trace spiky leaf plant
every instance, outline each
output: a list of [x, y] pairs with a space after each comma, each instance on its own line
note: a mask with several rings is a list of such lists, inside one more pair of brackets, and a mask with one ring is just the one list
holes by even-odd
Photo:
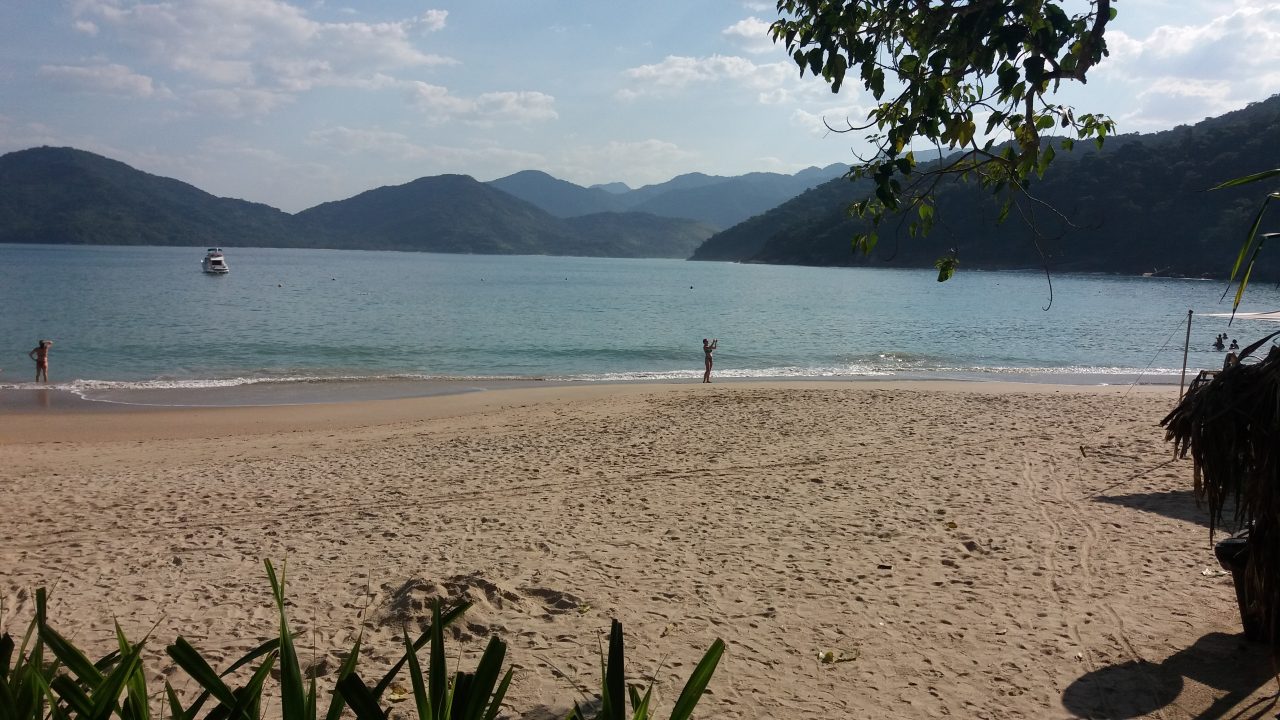
[[[1251, 344], [1240, 353], [1241, 362], [1222, 371], [1210, 382], [1193, 388], [1161, 422], [1180, 457], [1190, 454], [1194, 464], [1194, 489], [1197, 500], [1207, 503], [1210, 520], [1210, 539], [1221, 526], [1232, 531], [1249, 528], [1248, 556], [1244, 579], [1247, 606], [1241, 609], [1259, 621], [1266, 638], [1275, 643], [1280, 640], [1280, 348], [1271, 347], [1266, 356], [1256, 363], [1245, 362], [1279, 332]], [[1235, 506], [1230, 520], [1224, 516], [1230, 506]]]
[[[632, 708], [630, 720], [650, 720], [652, 716], [650, 706], [652, 695], [653, 683], [648, 684], [642, 696], [637, 688], [626, 683], [624, 637], [621, 623], [615, 619], [611, 624], [610, 638], [607, 659], [602, 656], [602, 677], [600, 711], [594, 716], [589, 718], [583, 709], [577, 704], [566, 720], [627, 720], [626, 705], [629, 698]], [[688, 720], [706, 690], [725, 649], [725, 643], [720, 639], [715, 639], [687, 681], [671, 712], [670, 720]]]

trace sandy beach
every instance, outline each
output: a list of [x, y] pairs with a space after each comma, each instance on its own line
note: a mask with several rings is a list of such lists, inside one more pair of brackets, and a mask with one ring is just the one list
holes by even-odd
[[1190, 461], [1175, 460], [1157, 424], [1177, 399], [1177, 386], [1127, 388], [984, 383], [745, 383], [544, 387], [398, 400], [284, 407], [81, 411], [8, 410], [0, 414], [0, 625], [20, 633], [33, 610], [32, 588], [49, 587], [52, 625], [95, 652], [111, 649], [114, 620], [133, 638], [152, 632], [148, 661], [157, 691], [166, 677], [191, 688], [166, 662], [162, 648], [180, 634], [218, 662], [228, 662], [274, 634], [274, 612], [262, 561], [287, 562], [287, 591], [304, 661], [329, 678], [363, 627], [362, 676], [376, 678], [399, 653], [401, 625], [418, 628], [435, 596], [476, 602], [449, 638], [449, 656], [471, 670], [491, 633], [507, 639], [514, 675], [508, 717], [562, 717], [582, 688], [598, 685], [597, 643], [614, 617], [626, 628], [631, 678], [655, 677], [662, 718], [707, 645], [721, 637], [729, 647], [695, 718], [1210, 718], [1263, 711], [1276, 689], [1267, 648], [1242, 641], [1231, 581], [1215, 563], [1204, 512], [1194, 505]]

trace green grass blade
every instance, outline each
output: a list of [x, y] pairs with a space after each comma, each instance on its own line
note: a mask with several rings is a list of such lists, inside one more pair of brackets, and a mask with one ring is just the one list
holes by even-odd
[[484, 720], [496, 720], [497, 716], [501, 710], [502, 702], [513, 678], [513, 669], [509, 668], [505, 674], [500, 684], [494, 693], [488, 710], [484, 717]]
[[615, 619], [611, 623], [608, 658], [605, 670], [605, 680], [603, 690], [601, 715], [608, 720], [625, 720], [626, 697], [624, 659], [625, 655], [623, 629], [620, 622]]
[[507, 649], [507, 644], [497, 637], [491, 637], [472, 678], [469, 695], [466, 702], [461, 707], [462, 711], [461, 720], [482, 720], [486, 711], [490, 706], [491, 697], [498, 680]]
[[104, 675], [80, 650], [49, 626], [42, 624], [39, 628], [39, 634], [41, 639], [58, 660], [80, 680], [90, 687], [95, 687], [103, 681]]
[[[279, 641], [277, 637], [266, 641], [237, 660], [221, 673], [214, 677], [219, 678], [224, 678], [257, 659], [275, 651], [278, 647]], [[198, 717], [200, 712], [204, 705], [212, 695], [207, 688], [197, 698], [187, 710], [188, 715], [193, 718]], [[229, 709], [233, 705], [223, 704], [223, 707]], [[215, 720], [211, 716], [204, 720]], [[194, 647], [190, 652], [195, 653]]]
[[[236, 698], [230, 689], [202, 656], [190, 643], [180, 636], [174, 643], [166, 648], [166, 653], [193, 679], [204, 689], [205, 693], [211, 695], [223, 705], [229, 708], [235, 706]], [[192, 714], [198, 711], [198, 706], [193, 705]], [[196, 701], [202, 705], [202, 700]]]
[[118, 701], [131, 675], [141, 670], [141, 644], [130, 648], [128, 652], [122, 654], [120, 662], [116, 665], [110, 674], [105, 677], [102, 683], [93, 688], [90, 697], [94, 706], [88, 720], [105, 720], [118, 710]]
[[474, 677], [472, 673], [456, 672], [451, 688], [450, 707], [446, 709], [449, 720], [459, 720], [467, 716], [458, 713], [454, 713], [452, 708], [455, 704], [461, 711], [465, 711], [471, 700], [474, 690]]
[[[358, 636], [352, 649], [340, 668], [337, 677], [338, 682], [348, 676], [354, 671], [359, 659], [359, 654], [362, 642], [362, 632]], [[345, 703], [342, 694], [334, 691], [325, 720], [339, 720]]]
[[274, 665], [277, 656], [271, 653], [263, 662], [246, 685], [236, 691], [237, 701], [231, 710], [230, 717], [246, 720], [255, 720], [260, 717], [260, 707], [262, 691], [265, 681]]
[[165, 687], [165, 693], [169, 709], [170, 720], [189, 720], [190, 717], [187, 712], [182, 706], [181, 702], [171, 684], [166, 680]]
[[0, 681], [3, 681], [10, 676], [10, 672], [15, 644], [10, 634], [4, 633], [0, 638]]
[[653, 683], [649, 683], [649, 687], [644, 688], [644, 697], [640, 697], [640, 691], [634, 688], [626, 688], [631, 690], [631, 720], [649, 720], [649, 702], [653, 700]]
[[433, 605], [430, 650], [430, 657], [428, 671], [428, 685], [430, 701], [432, 706], [432, 717], [441, 720], [445, 720], [447, 711], [446, 704], [448, 690], [447, 685], [447, 670], [443, 639], [443, 626], [440, 609], [440, 603], [438, 599]]
[[20, 720], [17, 714], [17, 700], [9, 686], [8, 677], [8, 673], [0, 674], [0, 720]]
[[60, 675], [52, 681], [51, 688], [60, 699], [73, 711], [78, 715], [86, 717], [92, 713], [92, 701], [79, 684], [68, 675]]
[[284, 584], [286, 569], [282, 568], [279, 579], [270, 560], [264, 562], [279, 614], [280, 670], [281, 706], [283, 720], [313, 720], [306, 716], [307, 701], [298, 658], [288, 625], [285, 607]]
[[1258, 241], [1252, 255], [1249, 260], [1244, 276], [1241, 279], [1232, 307], [1232, 316], [1234, 317], [1246, 288], [1250, 280], [1252, 272], [1255, 267], [1257, 258], [1263, 247], [1267, 236], [1263, 236]]
[[1280, 168], [1278, 168], [1226, 181], [1210, 189], [1215, 190], [1224, 189], [1259, 181], [1272, 177], [1280, 176]]
[[[1272, 196], [1268, 196], [1263, 202], [1254, 219], [1245, 241], [1240, 249], [1228, 280], [1227, 288], [1223, 294], [1224, 299], [1230, 287], [1239, 274], [1245, 257], [1250, 255], [1250, 250], [1253, 246], [1266, 211]], [[1248, 283], [1242, 280], [1242, 287], [1237, 293], [1235, 306], [1239, 305], [1239, 299], [1243, 293], [1243, 285]], [[1251, 269], [1258, 250], [1254, 248], [1248, 267]]]
[[434, 720], [433, 710], [423, 677], [415, 649], [406, 629], [403, 631], [413, 695], [419, 720]]
[[725, 650], [725, 644], [721, 639], [717, 639], [712, 644], [689, 678], [676, 703], [670, 716], [671, 720], [688, 720], [707, 687], [716, 668]]
[[386, 715], [379, 706], [377, 698], [373, 692], [364, 684], [357, 674], [353, 673], [338, 681], [337, 690], [342, 694], [346, 704], [352, 711], [358, 720], [385, 720]]
[[[374, 697], [378, 699], [394, 680], [407, 660], [407, 656], [401, 658], [382, 678], [372, 690]], [[441, 623], [446, 626], [453, 622], [472, 606], [472, 602], [462, 602], [441, 616]], [[423, 632], [413, 643], [413, 648], [417, 651], [429, 642], [434, 626], [434, 622], [432, 627]]]
[[[126, 697], [124, 709], [124, 713], [129, 720], [151, 720], [151, 716], [145, 677], [145, 672], [140, 661], [135, 670], [125, 678], [125, 685]], [[122, 656], [128, 653], [133, 647], [127, 639], [118, 622], [115, 622], [115, 629], [117, 640]], [[137, 644], [140, 653], [145, 640]]]

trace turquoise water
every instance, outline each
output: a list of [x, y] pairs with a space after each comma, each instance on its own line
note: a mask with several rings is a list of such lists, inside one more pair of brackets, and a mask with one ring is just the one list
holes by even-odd
[[[451, 379], [480, 383], [502, 378], [566, 381], [612, 381], [700, 378], [702, 337], [719, 337], [716, 377], [1036, 378], [1095, 383], [1178, 382], [1187, 309], [1196, 310], [1190, 367], [1218, 367], [1222, 356], [1209, 348], [1215, 333], [1226, 331], [1246, 344], [1279, 326], [1199, 316], [1226, 310], [1220, 282], [1055, 274], [1052, 305], [1046, 312], [1050, 289], [1043, 273], [961, 271], [950, 283], [938, 284], [930, 271], [815, 268], [649, 260], [242, 248], [226, 248], [231, 274], [213, 277], [199, 272], [204, 248], [0, 245], [0, 389], [28, 389], [35, 370], [26, 353], [41, 337], [54, 339], [50, 374], [55, 386], [89, 397], [105, 391], [184, 389], [342, 380], [411, 382]], [[1248, 310], [1280, 308], [1280, 293], [1269, 285], [1250, 288]]]

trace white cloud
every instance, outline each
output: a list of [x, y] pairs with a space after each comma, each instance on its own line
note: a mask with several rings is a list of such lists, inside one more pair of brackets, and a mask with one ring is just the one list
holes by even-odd
[[447, 88], [416, 81], [407, 84], [412, 102], [424, 112], [432, 122], [460, 121], [476, 125], [487, 126], [502, 124], [521, 124], [558, 119], [554, 97], [540, 92], [532, 91], [519, 91], [484, 93], [472, 98], [453, 95]]
[[41, 66], [38, 73], [41, 78], [56, 86], [76, 91], [144, 98], [150, 97], [158, 93], [152, 78], [134, 72], [124, 65], [114, 64], [85, 66], [53, 65]]
[[752, 16], [738, 22], [723, 30], [722, 34], [738, 42], [745, 51], [758, 54], [778, 51], [779, 46], [774, 43], [769, 32], [770, 23]]
[[412, 168], [396, 171], [394, 182], [404, 182], [426, 175], [446, 173], [466, 174], [475, 177], [500, 177], [520, 170], [545, 167], [547, 158], [539, 154], [490, 145], [477, 145], [462, 147], [420, 143], [402, 133], [377, 129], [360, 129], [337, 126], [311, 132], [307, 137], [307, 143], [313, 146], [323, 148], [347, 158], [375, 158], [380, 165], [412, 163]]
[[[75, 144], [62, 136], [53, 128], [43, 123], [26, 121], [20, 121], [12, 117], [0, 114], [0, 154], [44, 145], [53, 146]], [[77, 146], [83, 148], [83, 144]]]
[[1144, 39], [1118, 31], [1108, 33], [1107, 41], [1112, 56], [1098, 66], [1094, 76], [1132, 85], [1137, 102], [1132, 111], [1117, 119], [1131, 130], [1156, 129], [1217, 115], [1280, 92], [1280, 4], [1241, 1], [1227, 13], [1209, 18], [1200, 25], [1168, 25], [1155, 28]]
[[216, 88], [196, 91], [189, 94], [187, 99], [195, 109], [201, 112], [210, 113], [232, 118], [255, 117], [266, 115], [293, 102], [293, 96], [289, 94], [253, 88]]
[[614, 141], [598, 146], [571, 146], [566, 148], [560, 157], [552, 159], [547, 171], [558, 177], [573, 178], [574, 182], [584, 185], [617, 181], [619, 168], [625, 168], [629, 182], [645, 184], [663, 182], [678, 174], [685, 172], [692, 161], [699, 157], [696, 153], [685, 150], [673, 143], [655, 139], [628, 142]]
[[141, 2], [123, 3], [118, 0], [79, 0], [73, 7], [74, 23], [81, 28], [95, 27], [100, 35], [146, 52], [153, 60], [197, 83], [298, 92], [325, 86], [366, 86], [370, 77], [393, 70], [451, 64], [456, 61], [418, 49], [414, 37], [444, 28], [448, 12], [432, 9], [415, 18], [393, 22], [320, 22], [310, 19], [302, 8], [277, 0], [185, 0], [181, 2]]
[[307, 137], [307, 144], [325, 148], [343, 155], [371, 155], [386, 159], [397, 160], [418, 160], [429, 156], [430, 152], [426, 147], [413, 143], [404, 134], [380, 130], [370, 130], [354, 129], [343, 126], [337, 126], [311, 132]]
[[634, 81], [634, 86], [617, 91], [619, 99], [632, 100], [648, 96], [665, 96], [675, 94], [692, 86], [727, 82], [763, 93], [773, 90], [783, 85], [792, 72], [789, 63], [757, 64], [747, 59], [734, 56], [713, 55], [703, 58], [669, 56], [659, 63], [632, 68], [624, 71], [624, 76]]

